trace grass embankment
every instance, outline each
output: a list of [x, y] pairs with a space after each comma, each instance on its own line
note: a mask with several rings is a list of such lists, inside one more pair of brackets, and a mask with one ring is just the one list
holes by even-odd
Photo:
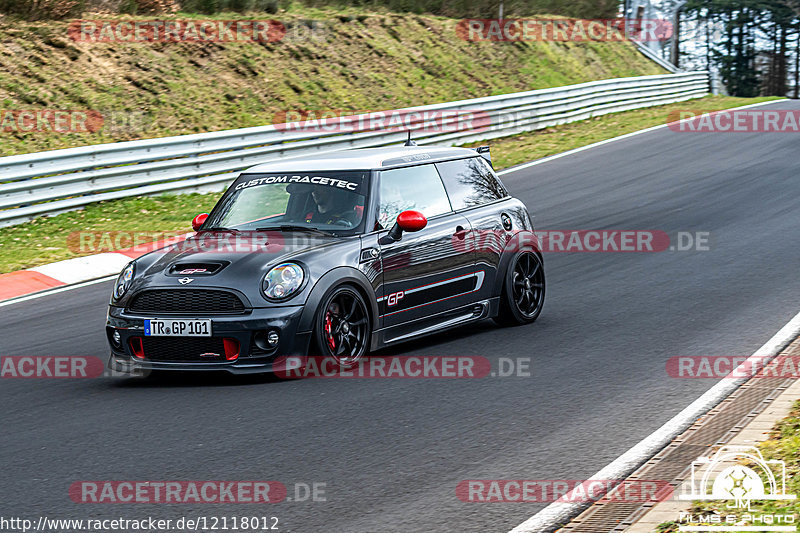
[[[663, 73], [662, 69], [637, 52], [630, 42], [469, 42], [456, 36], [457, 19], [426, 15], [364, 12], [355, 8], [311, 8], [299, 6], [276, 14], [250, 13], [243, 17], [257, 20], [278, 19], [288, 33], [278, 42], [132, 43], [100, 43], [76, 42], [67, 35], [68, 21], [24, 21], [0, 17], [0, 109], [15, 110], [63, 109], [96, 111], [103, 115], [103, 126], [96, 133], [72, 133], [0, 131], [0, 156], [99, 143], [273, 124], [276, 114], [290, 110], [384, 110], [564, 85], [609, 78]], [[227, 20], [243, 18], [242, 14], [195, 15], [182, 13], [152, 17], [127, 17], [123, 20], [210, 18]], [[110, 20], [111, 16], [84, 14], [84, 18]]]
[[[139, 198], [114, 201], [92, 205], [81, 211], [70, 212], [51, 218], [40, 219], [17, 226], [0, 229], [0, 272], [8, 272], [82, 255], [68, 246], [68, 237], [78, 231], [162, 232], [190, 232], [189, 222], [196, 214], [209, 211], [219, 197], [219, 193]], [[740, 106], [769, 99], [748, 99], [725, 97], [708, 97], [698, 100], [608, 115], [585, 121], [555, 127], [506, 138], [490, 141], [495, 166], [499, 169], [568, 150], [648, 127], [663, 124], [673, 111], [685, 109], [711, 111]]]
[[[794, 406], [788, 417], [782, 420], [776, 424], [768, 440], [757, 445], [765, 460], [780, 460], [785, 462], [786, 470], [786, 479], [785, 494], [800, 495], [800, 400]], [[751, 510], [745, 514], [754, 515], [789, 515], [800, 516], [800, 499], [793, 500], [751, 500]], [[691, 512], [695, 515], [704, 515], [715, 514], [726, 515], [736, 511], [724, 508], [727, 502], [694, 502]], [[661, 523], [653, 533], [678, 533], [679, 524], [674, 521]], [[748, 533], [743, 528], [741, 533]], [[751, 523], [740, 526], [754, 525]], [[744, 514], [739, 510], [738, 515]], [[757, 526], [763, 527], [764, 523]]]

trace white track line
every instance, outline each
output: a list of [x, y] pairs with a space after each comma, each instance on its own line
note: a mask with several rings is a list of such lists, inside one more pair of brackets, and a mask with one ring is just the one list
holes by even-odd
[[[699, 418], [735, 391], [738, 387], [750, 378], [727, 378], [723, 379], [661, 427], [588, 479], [607, 480], [622, 480], [666, 446]], [[570, 503], [564, 502], [553, 502], [524, 522], [513, 529], [510, 533], [543, 533], [553, 531], [590, 506], [591, 502]], [[768, 362], [800, 334], [800, 313], [798, 313], [767, 342], [730, 374], [746, 375], [749, 371], [747, 365], [757, 359], [762, 365]], [[579, 489], [572, 498], [567, 499], [579, 500]]]
[[28, 295], [15, 298], [0, 302], [0, 307], [40, 298], [54, 294], [71, 290], [104, 282], [116, 279], [119, 275], [114, 273], [114, 275], [87, 281], [46, 290]]
[[[626, 139], [649, 132], [658, 130], [680, 122], [681, 120], [652, 127], [608, 139], [564, 152], [502, 170], [496, 173], [499, 175], [515, 172], [521, 170], [578, 153], [614, 142]], [[767, 105], [785, 101], [785, 98], [780, 100], [774, 100], [733, 108], [723, 109], [715, 111], [711, 111], [708, 113], [719, 113], [727, 111], [739, 110]], [[690, 121], [696, 119], [703, 115], [697, 115], [699, 116], [683, 120]]]
[[[736, 379], [725, 378], [660, 428], [627, 451], [594, 475], [589, 479], [623, 479], [661, 450], [696, 420], [728, 396], [746, 380], [746, 378]], [[588, 507], [591, 503], [578, 502], [574, 503], [553, 502], [524, 522], [513, 529], [509, 533], [536, 533], [553, 531]], [[800, 333], [800, 312], [748, 360], [758, 357], [773, 357]], [[502, 174], [514, 172], [620, 140], [663, 128], [681, 121], [677, 121], [630, 133], [510, 168], [497, 173]], [[784, 101], [785, 100], [773, 100], [734, 108], [719, 110], [718, 112], [752, 108]]]

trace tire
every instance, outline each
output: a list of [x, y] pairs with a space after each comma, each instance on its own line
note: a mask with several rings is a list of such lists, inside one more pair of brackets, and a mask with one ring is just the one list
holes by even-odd
[[369, 308], [360, 293], [350, 285], [342, 285], [337, 287], [325, 298], [319, 309], [315, 320], [314, 337], [320, 355], [331, 358], [342, 368], [353, 368], [365, 356], [368, 351], [371, 335], [371, 324]]
[[516, 253], [509, 263], [500, 297], [499, 315], [494, 319], [496, 323], [502, 326], [509, 326], [527, 324], [534, 322], [541, 312], [544, 303], [546, 284], [543, 264], [541, 256], [537, 253], [525, 251], [521, 251]]

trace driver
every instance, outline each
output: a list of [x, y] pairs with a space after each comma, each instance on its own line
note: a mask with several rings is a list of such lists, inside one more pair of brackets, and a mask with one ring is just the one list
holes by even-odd
[[307, 223], [336, 224], [352, 226], [357, 223], [357, 214], [354, 210], [354, 202], [355, 196], [343, 190], [338, 190], [333, 187], [319, 185], [315, 185], [311, 193], [313, 199], [315, 204], [315, 209], [304, 217]]

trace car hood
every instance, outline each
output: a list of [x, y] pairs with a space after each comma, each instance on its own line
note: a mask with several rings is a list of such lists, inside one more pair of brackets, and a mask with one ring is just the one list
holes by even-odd
[[356, 251], [350, 255], [357, 257], [360, 244], [360, 237], [335, 237], [303, 232], [275, 232], [221, 233], [202, 233], [191, 237], [182, 242], [152, 252], [136, 260], [136, 269], [132, 285], [125, 297], [117, 304], [125, 306], [127, 298], [139, 291], [150, 288], [182, 288], [209, 287], [232, 289], [244, 294], [254, 307], [264, 305], [259, 288], [262, 277], [275, 265], [288, 260], [293, 260], [303, 264], [307, 274], [313, 279], [321, 274], [314, 271], [329, 268], [325, 265], [315, 269], [318, 257], [337, 257], [340, 265], [343, 257], [339, 252], [331, 253], [333, 248], [342, 246]]

